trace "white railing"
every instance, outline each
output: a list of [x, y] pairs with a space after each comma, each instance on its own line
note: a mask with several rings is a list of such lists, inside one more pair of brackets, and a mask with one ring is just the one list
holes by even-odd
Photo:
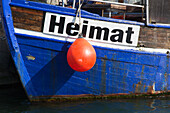
[[131, 6], [136, 7], [140, 7], [144, 8], [144, 6], [142, 5], [138, 5], [126, 3], [122, 3], [109, 1], [97, 0], [88, 0], [91, 1], [97, 2], [106, 3], [118, 5]]
[[[88, 1], [98, 2], [111, 4], [120, 5], [126, 6], [139, 7], [144, 8], [144, 6], [143, 5], [139, 5], [126, 3], [122, 3], [109, 1], [97, 0], [90, 0]], [[75, 8], [75, 1], [77, 0], [74, 0], [73, 3], [73, 8]]]

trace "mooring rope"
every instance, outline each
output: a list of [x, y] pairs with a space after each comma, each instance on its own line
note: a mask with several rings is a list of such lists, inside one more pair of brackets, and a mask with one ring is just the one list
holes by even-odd
[[81, 29], [80, 31], [81, 23], [81, 7], [84, 1], [85, 0], [83, 0], [81, 4], [81, 0], [79, 0], [79, 6], [77, 10], [76, 17], [74, 23], [75, 26], [78, 15], [79, 13], [79, 31], [78, 36], [82, 35], [81, 34]]

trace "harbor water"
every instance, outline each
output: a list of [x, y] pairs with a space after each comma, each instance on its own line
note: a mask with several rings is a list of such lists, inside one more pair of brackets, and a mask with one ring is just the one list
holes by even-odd
[[149, 113], [170, 113], [170, 99], [166, 98], [148, 99], [120, 99], [100, 100], [81, 101], [77, 102], [70, 102], [50, 103], [30, 103], [25, 94], [21, 84], [17, 85], [2, 86], [0, 88], [0, 113]]

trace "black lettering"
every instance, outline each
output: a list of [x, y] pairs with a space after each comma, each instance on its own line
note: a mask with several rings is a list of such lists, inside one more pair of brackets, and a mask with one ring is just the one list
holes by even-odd
[[84, 25], [89, 23], [88, 22], [88, 21], [83, 20], [85, 21], [82, 22], [86, 24], [83, 24], [82, 33], [83, 37], [86, 37], [87, 27], [89, 25]]
[[132, 31], [132, 27], [128, 27], [128, 30], [126, 31], [127, 35], [126, 42], [132, 44], [131, 37], [132, 34], [134, 34], [134, 31]]
[[75, 36], [79, 33], [77, 32], [71, 32], [71, 30], [79, 30], [79, 25], [77, 24], [74, 25], [74, 23], [68, 23], [67, 25], [66, 32], [68, 35]]
[[[122, 42], [123, 38], [123, 31], [119, 29], [115, 29], [110, 32], [115, 33], [119, 32], [117, 33], [119, 34], [112, 35], [110, 38], [111, 41], [114, 42]], [[116, 38], [117, 36], [117, 40]]]
[[90, 29], [89, 38], [93, 38], [94, 36], [94, 32], [96, 28], [97, 32], [96, 39], [99, 39], [100, 41], [101, 37], [101, 33], [103, 29], [104, 31], [104, 36], [103, 40], [107, 40], [106, 41], [108, 40], [109, 30], [108, 28], [104, 28], [92, 26], [90, 26]]
[[50, 25], [49, 32], [54, 32], [55, 25], [56, 26], [58, 26], [58, 33], [64, 34], [63, 33], [64, 25], [65, 21], [65, 17], [60, 17], [60, 22], [58, 23], [56, 23], [56, 16], [52, 15], [51, 14], [51, 18]]

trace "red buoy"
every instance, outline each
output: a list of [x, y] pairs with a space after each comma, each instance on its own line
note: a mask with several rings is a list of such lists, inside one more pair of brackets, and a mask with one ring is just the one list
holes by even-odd
[[82, 38], [77, 38], [74, 42], [70, 47], [67, 53], [67, 60], [69, 65], [73, 70], [81, 72], [87, 71], [91, 69], [94, 65], [96, 61], [96, 53], [93, 47], [86, 39]]

